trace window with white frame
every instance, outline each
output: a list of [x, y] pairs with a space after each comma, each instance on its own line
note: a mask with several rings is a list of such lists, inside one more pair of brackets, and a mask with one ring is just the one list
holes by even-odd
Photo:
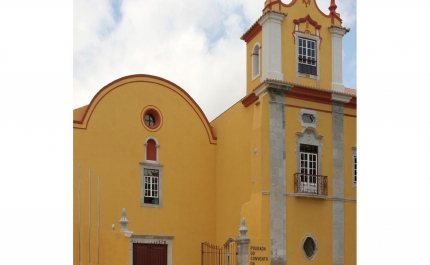
[[315, 40], [308, 39], [300, 37], [298, 39], [298, 71], [301, 73], [309, 74], [313, 75], [317, 75], [317, 44]]
[[354, 159], [354, 183], [358, 182], [357, 181], [357, 157], [355, 154]]
[[355, 188], [357, 181], [357, 158], [356, 147], [353, 147], [352, 150], [352, 179], [353, 185]]
[[319, 135], [315, 128], [311, 127], [307, 127], [301, 132], [297, 132], [296, 146], [297, 162], [297, 170], [295, 176], [295, 192], [300, 193], [305, 193], [321, 195], [327, 195], [326, 178], [325, 176], [321, 176], [322, 168], [322, 152], [323, 148], [322, 141], [323, 136]]
[[306, 192], [317, 193], [317, 187], [318, 161], [318, 147], [313, 145], [300, 144], [300, 171], [301, 175], [300, 176], [301, 184], [302, 191]]
[[144, 168], [144, 203], [158, 205], [159, 203], [159, 170], [154, 169], [150, 169]]
[[252, 79], [254, 79], [258, 76], [260, 75], [260, 46], [257, 42], [254, 47], [252, 53]]
[[145, 162], [140, 162], [141, 170], [141, 206], [152, 207], [162, 207], [162, 169], [163, 165]]

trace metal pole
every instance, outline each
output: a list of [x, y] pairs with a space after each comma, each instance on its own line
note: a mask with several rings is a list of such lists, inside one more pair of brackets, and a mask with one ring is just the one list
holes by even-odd
[[89, 230], [89, 265], [91, 265], [91, 170], [89, 170], [89, 209], [89, 226], [88, 224]]
[[100, 175], [98, 175], [98, 265], [100, 265]]
[[81, 234], [81, 219], [80, 208], [81, 204], [80, 197], [80, 189], [81, 167], [79, 163], [78, 166], [78, 251], [79, 261], [79, 265], [81, 265], [81, 247], [80, 243], [81, 239], [80, 232]]

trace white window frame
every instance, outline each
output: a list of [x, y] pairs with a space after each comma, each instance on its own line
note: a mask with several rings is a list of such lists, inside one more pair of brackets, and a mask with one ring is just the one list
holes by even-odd
[[315, 128], [311, 127], [306, 127], [302, 132], [298, 132], [295, 134], [299, 137], [296, 139], [297, 169], [297, 173], [301, 173], [301, 159], [300, 144], [311, 145], [317, 146], [318, 148], [317, 163], [317, 175], [322, 175], [322, 165], [323, 145], [321, 139], [322, 141], [323, 136], [318, 134], [318, 133]]
[[[296, 82], [298, 83], [299, 79], [298, 81], [299, 76], [304, 77], [315, 79], [317, 80], [318, 87], [319, 87], [320, 73], [320, 40], [319, 36], [316, 36], [295, 31], [297, 32], [294, 33], [296, 48]], [[299, 72], [298, 66], [299, 62], [299, 38], [315, 41], [316, 65], [316, 75], [308, 74]]]
[[352, 185], [354, 189], [357, 185], [357, 151], [356, 153], [357, 149], [358, 148], [354, 147], [352, 149]]
[[[261, 69], [261, 52], [260, 50], [261, 46], [258, 41], [253, 47], [251, 57], [252, 70], [251, 68], [252, 74], [252, 81], [256, 79], [259, 75], [260, 77]], [[255, 54], [255, 50], [257, 49], [258, 54]], [[258, 66], [258, 71], [255, 70], [256, 66]]]
[[[163, 177], [162, 170], [163, 165], [159, 164], [155, 164], [146, 162], [140, 162], [141, 170], [141, 206], [146, 207], [161, 208], [162, 206], [163, 201], [162, 192]], [[146, 188], [145, 190], [145, 181], [148, 176], [145, 176], [145, 169], [150, 170], [158, 170], [159, 173], [157, 179], [158, 177], [158, 189], [157, 193], [158, 199], [158, 204], [145, 203], [144, 201]]]
[[[299, 150], [300, 154], [300, 169], [299, 173], [304, 174], [305, 174], [305, 176], [301, 175], [301, 180], [299, 184], [303, 186], [299, 189], [305, 192], [316, 193], [317, 193], [318, 189], [317, 184], [318, 186], [318, 183], [317, 176], [309, 176], [306, 174], [313, 175], [319, 175], [318, 168], [318, 146], [314, 146], [317, 148], [317, 153], [305, 152]], [[305, 162], [305, 166], [302, 166], [302, 162]], [[304, 145], [302, 142], [299, 146]], [[315, 163], [314, 167], [313, 163]], [[305, 157], [304, 159], [302, 158]]]
[[[299, 37], [298, 40], [299, 41], [298, 45], [299, 65], [301, 64], [305, 66], [309, 66], [314, 68], [316, 69], [311, 69], [311, 72], [307, 72], [301, 71], [301, 73], [313, 75], [318, 75], [316, 74], [317, 66], [317, 61], [316, 52], [317, 48], [316, 45], [316, 41], [307, 38], [303, 38]], [[299, 70], [300, 72], [300, 68], [299, 66]]]

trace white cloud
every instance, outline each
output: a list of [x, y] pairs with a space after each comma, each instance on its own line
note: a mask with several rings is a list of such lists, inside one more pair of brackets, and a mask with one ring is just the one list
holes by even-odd
[[[264, 0], [165, 0], [161, 1], [145, 0], [123, 0], [120, 7], [121, 19], [116, 22], [114, 12], [109, 0], [74, 0], [74, 108], [88, 104], [99, 89], [118, 78], [128, 75], [144, 73], [159, 76], [175, 83], [187, 91], [202, 108], [210, 121], [245, 95], [245, 43], [239, 38], [260, 15], [264, 5]], [[321, 10], [327, 9], [330, 1], [324, 0], [329, 3], [323, 7], [319, 4]], [[338, 0], [338, 12], [342, 1]], [[343, 0], [344, 3], [352, 0]]]

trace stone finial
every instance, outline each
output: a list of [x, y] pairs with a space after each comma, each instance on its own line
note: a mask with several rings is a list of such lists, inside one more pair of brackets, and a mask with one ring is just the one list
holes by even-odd
[[244, 239], [249, 237], [246, 236], [246, 234], [248, 230], [245, 225], [245, 218], [242, 218], [241, 223], [241, 225], [239, 229], [239, 239], [244, 238]]
[[122, 210], [122, 215], [120, 220], [119, 221], [120, 225], [121, 223], [121, 230], [119, 230], [125, 232], [130, 231], [127, 228], [127, 224], [129, 223], [128, 219], [126, 217], [126, 211], [124, 207]]

